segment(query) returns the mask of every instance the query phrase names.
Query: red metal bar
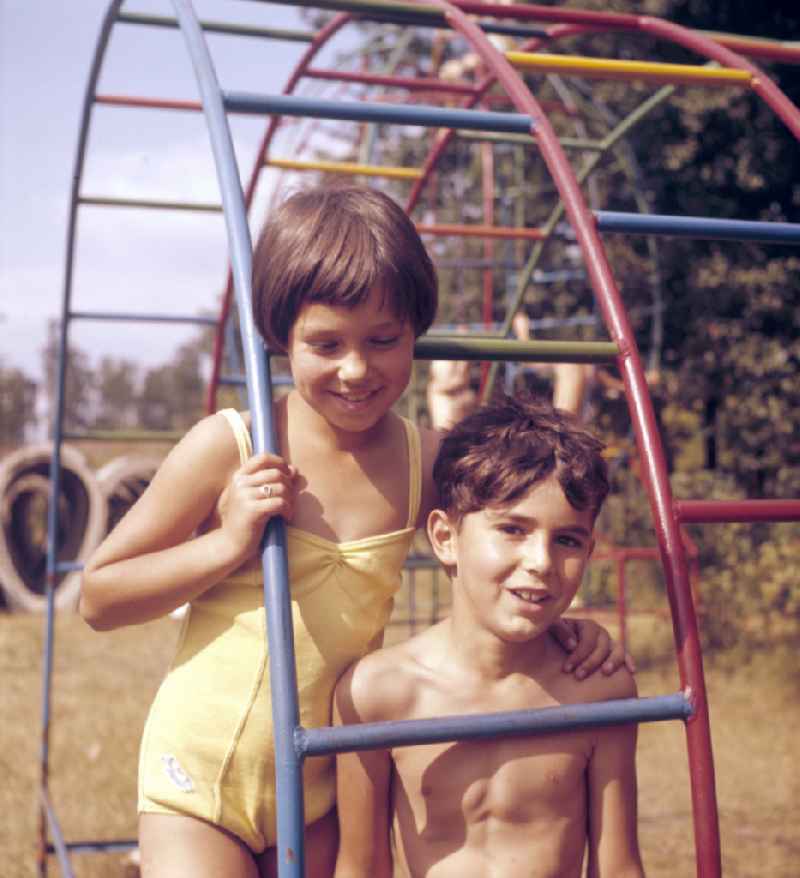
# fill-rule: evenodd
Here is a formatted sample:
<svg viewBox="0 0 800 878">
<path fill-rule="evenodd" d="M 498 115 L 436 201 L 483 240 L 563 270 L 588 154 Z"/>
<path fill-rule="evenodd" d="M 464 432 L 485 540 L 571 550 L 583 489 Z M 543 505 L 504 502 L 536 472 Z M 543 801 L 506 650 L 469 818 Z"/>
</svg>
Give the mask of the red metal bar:
<svg viewBox="0 0 800 878">
<path fill-rule="evenodd" d="M 800 500 L 743 500 L 721 501 L 677 500 L 674 504 L 676 518 L 683 523 L 710 523 L 800 521 Z"/>
<path fill-rule="evenodd" d="M 364 72 L 341 71 L 319 68 L 309 68 L 305 73 L 305 77 L 314 79 L 401 88 L 413 91 L 440 92 L 453 94 L 470 95 L 475 92 L 475 86 L 464 83 L 458 83 L 430 77 L 422 77 L 418 78 L 373 74 Z"/>
<path fill-rule="evenodd" d="M 558 8 L 531 4 L 519 4 L 505 5 L 471 2 L 467 0 L 453 0 L 453 5 L 466 12 L 500 18 L 581 25 L 600 30 L 613 29 L 638 29 L 642 17 L 630 14 Z M 732 34 L 701 31 L 696 33 L 713 42 L 749 57 L 794 63 L 800 62 L 800 44 L 773 40 L 765 40 Z"/>
<path fill-rule="evenodd" d="M 481 143 L 480 148 L 482 193 L 484 224 L 490 227 L 494 227 L 494 163 L 493 148 L 490 143 Z M 493 297 L 494 273 L 491 264 L 494 258 L 494 239 L 498 236 L 490 234 L 485 236 L 483 250 L 488 267 L 482 272 L 483 292 L 483 321 L 487 330 L 491 328 L 493 321 Z M 480 390 L 479 394 L 481 398 L 489 373 L 489 363 L 484 361 L 481 365 Z"/>
<path fill-rule="evenodd" d="M 637 28 L 642 32 L 652 34 L 683 46 L 725 66 L 748 71 L 753 75 L 752 88 L 771 108 L 798 140 L 800 140 L 800 110 L 792 104 L 765 72 L 741 56 L 715 41 L 672 23 L 642 15 Z"/>
<path fill-rule="evenodd" d="M 620 636 L 620 642 L 623 650 L 627 650 L 627 606 L 626 583 L 626 555 L 618 558 L 616 564 L 618 595 L 618 620 Z"/>
<path fill-rule="evenodd" d="M 683 688 L 690 692 L 695 712 L 686 725 L 692 790 L 697 873 L 714 878 L 721 876 L 721 859 L 708 708 L 697 622 L 688 581 L 688 564 L 672 508 L 672 501 L 665 460 L 642 365 L 626 313 L 589 211 L 568 161 L 549 122 L 519 76 L 494 48 L 485 35 L 464 13 L 441 0 L 433 0 L 433 5 L 443 9 L 447 23 L 464 35 L 512 99 L 518 110 L 528 114 L 533 121 L 532 132 L 561 195 L 565 210 L 583 252 L 588 274 L 612 338 L 618 344 L 620 352 L 618 365 L 625 385 L 641 459 L 648 476 L 646 482 L 672 610 L 673 627 Z M 504 14 L 510 7 L 496 7 L 491 14 Z M 631 15 L 627 20 L 634 28 L 640 20 Z M 596 13 L 592 17 L 600 26 L 604 15 Z M 477 11 L 471 3 L 466 9 Z"/>
</svg>

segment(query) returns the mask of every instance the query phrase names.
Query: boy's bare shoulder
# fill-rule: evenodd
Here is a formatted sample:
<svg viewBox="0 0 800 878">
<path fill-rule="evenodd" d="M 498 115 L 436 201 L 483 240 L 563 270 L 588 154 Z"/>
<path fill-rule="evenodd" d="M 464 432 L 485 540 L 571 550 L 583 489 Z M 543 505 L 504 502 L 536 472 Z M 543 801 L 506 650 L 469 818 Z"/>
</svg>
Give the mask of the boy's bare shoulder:
<svg viewBox="0 0 800 878">
<path fill-rule="evenodd" d="M 576 683 L 576 689 L 580 694 L 580 702 L 593 702 L 637 697 L 638 692 L 635 678 L 626 667 L 622 666 L 611 675 L 607 675 L 601 671 L 596 672 L 582 681 Z"/>
<path fill-rule="evenodd" d="M 582 680 L 578 680 L 575 676 L 562 670 L 564 654 L 554 641 L 549 643 L 550 649 L 548 658 L 544 663 L 548 669 L 543 673 L 548 679 L 545 688 L 555 694 L 556 699 L 563 704 L 579 704 L 638 697 L 635 678 L 624 665 L 610 675 L 605 674 L 602 670 L 598 670 Z M 540 665 L 535 665 L 530 668 L 531 677 L 542 680 Z"/>
<path fill-rule="evenodd" d="M 425 643 L 430 638 L 430 629 L 399 644 L 383 648 L 367 655 L 353 664 L 339 680 L 334 695 L 337 711 L 344 723 L 373 722 L 400 719 L 410 715 L 418 694 L 421 681 L 424 675 L 419 656 L 424 655 Z"/>
</svg>

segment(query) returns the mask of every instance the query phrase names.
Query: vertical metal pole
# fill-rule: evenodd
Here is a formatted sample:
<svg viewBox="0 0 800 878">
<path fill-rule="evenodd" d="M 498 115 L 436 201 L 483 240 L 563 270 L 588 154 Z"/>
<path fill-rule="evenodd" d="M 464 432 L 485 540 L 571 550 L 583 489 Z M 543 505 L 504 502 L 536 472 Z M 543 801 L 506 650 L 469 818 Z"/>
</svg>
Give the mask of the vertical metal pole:
<svg viewBox="0 0 800 878">
<path fill-rule="evenodd" d="M 248 398 L 252 415 L 253 442 L 256 453 L 278 450 L 273 422 L 269 368 L 264 348 L 255 331 L 251 311 L 252 249 L 242 189 L 221 92 L 202 30 L 189 0 L 172 0 L 193 63 L 206 117 L 221 193 L 247 373 Z M 279 519 L 272 519 L 267 527 L 263 547 L 264 593 L 270 673 L 276 766 L 277 836 L 279 878 L 304 878 L 302 758 L 295 746 L 295 732 L 299 727 L 299 711 L 294 656 L 293 631 L 285 540 L 285 523 Z"/>
<path fill-rule="evenodd" d="M 623 650 L 627 649 L 627 630 L 626 619 L 627 615 L 626 598 L 626 557 L 624 553 L 616 557 L 618 589 L 618 616 L 620 636 L 620 642 Z"/>
<path fill-rule="evenodd" d="M 49 804 L 49 752 L 55 625 L 54 591 L 57 583 L 58 551 L 58 503 L 61 487 L 61 451 L 65 405 L 66 371 L 68 364 L 68 339 L 79 191 L 88 137 L 89 120 L 103 57 L 118 10 L 123 0 L 112 0 L 105 14 L 85 90 L 79 136 L 73 172 L 66 238 L 66 252 L 56 376 L 55 405 L 52 422 L 52 436 L 53 448 L 49 470 L 50 488 L 47 518 L 46 597 L 45 635 L 42 683 L 42 723 L 40 745 L 40 804 L 37 862 L 39 875 L 46 878 L 47 866 L 48 827 L 51 823 L 55 834 L 61 834 L 55 812 Z M 71 878 L 72 874 L 69 862 L 63 854 L 58 854 L 63 876 Z"/>
</svg>

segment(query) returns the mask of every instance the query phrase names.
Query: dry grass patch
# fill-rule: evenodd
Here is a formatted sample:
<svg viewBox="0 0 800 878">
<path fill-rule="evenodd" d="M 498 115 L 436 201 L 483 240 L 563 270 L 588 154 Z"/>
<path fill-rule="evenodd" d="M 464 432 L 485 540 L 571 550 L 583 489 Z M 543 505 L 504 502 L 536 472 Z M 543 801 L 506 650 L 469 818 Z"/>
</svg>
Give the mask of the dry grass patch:
<svg viewBox="0 0 800 878">
<path fill-rule="evenodd" d="M 94 634 L 75 616 L 59 618 L 56 633 L 56 663 L 53 694 L 51 750 L 51 789 L 66 839 L 121 839 L 135 836 L 136 752 L 147 708 L 172 652 L 178 625 L 170 619 L 106 634 Z M 795 878 L 800 857 L 800 773 L 797 768 L 798 745 L 795 732 L 800 720 L 795 650 L 780 647 L 746 658 L 731 656 L 707 660 L 725 878 Z M 3 706 L 0 801 L 0 846 L 4 878 L 35 878 L 35 862 L 43 626 L 40 617 L 0 615 L 0 674 Z M 688 878 L 694 874 L 691 809 L 684 732 L 680 722 L 644 725 L 639 733 L 640 834 L 648 878 Z M 124 855 L 81 854 L 73 857 L 76 878 L 128 878 Z M 670 644 L 667 623 L 632 621 L 630 640 L 633 654 L 654 657 Z M 638 672 L 641 695 L 663 694 L 678 691 L 677 677 L 671 659 Z M 57 864 L 51 859 L 50 874 L 58 874 Z"/>
</svg>

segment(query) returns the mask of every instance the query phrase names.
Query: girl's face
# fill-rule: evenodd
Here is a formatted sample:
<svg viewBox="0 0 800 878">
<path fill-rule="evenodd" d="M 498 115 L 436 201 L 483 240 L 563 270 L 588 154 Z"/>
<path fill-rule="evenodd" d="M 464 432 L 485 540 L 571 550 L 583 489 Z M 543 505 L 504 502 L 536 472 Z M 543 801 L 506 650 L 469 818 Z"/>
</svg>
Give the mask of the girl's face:
<svg viewBox="0 0 800 878">
<path fill-rule="evenodd" d="M 310 302 L 301 309 L 288 337 L 287 352 L 296 389 L 306 403 L 336 428 L 349 432 L 363 432 L 375 426 L 404 392 L 410 379 L 415 338 L 410 322 L 398 317 L 386 303 L 381 289 L 374 289 L 362 304 L 353 309 Z"/>
</svg>

